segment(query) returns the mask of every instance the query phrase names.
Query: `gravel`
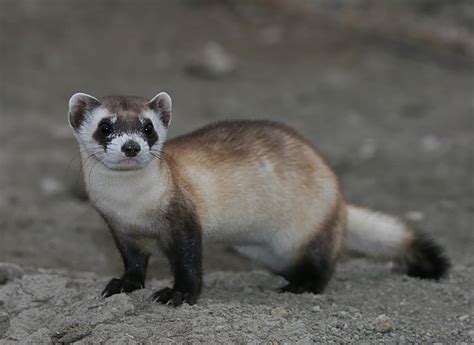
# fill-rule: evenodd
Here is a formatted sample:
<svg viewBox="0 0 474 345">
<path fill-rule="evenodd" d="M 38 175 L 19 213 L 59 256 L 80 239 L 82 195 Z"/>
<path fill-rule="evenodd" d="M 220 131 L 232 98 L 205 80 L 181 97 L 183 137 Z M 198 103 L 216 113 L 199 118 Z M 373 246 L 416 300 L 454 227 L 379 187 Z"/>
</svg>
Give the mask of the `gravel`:
<svg viewBox="0 0 474 345">
<path fill-rule="evenodd" d="M 4 284 L 16 278 L 21 278 L 22 274 L 23 276 L 23 271 L 21 267 L 15 264 L 7 263 L 0 263 L 0 285 Z"/>
<path fill-rule="evenodd" d="M 275 291 L 283 282 L 280 278 L 263 271 L 232 273 L 215 272 L 206 275 L 202 296 L 195 306 L 184 305 L 176 308 L 151 302 L 150 297 L 153 291 L 169 284 L 169 280 L 150 280 L 145 289 L 104 299 L 98 295 L 109 278 L 90 273 L 70 273 L 62 271 L 44 270 L 29 273 L 0 287 L 0 299 L 2 306 L 0 317 L 0 335 L 5 342 L 38 343 L 60 342 L 99 343 L 173 343 L 192 342 L 247 343 L 276 342 L 280 343 L 307 342 L 434 342 L 450 343 L 471 341 L 473 325 L 469 318 L 446 318 L 446 311 L 455 310 L 463 316 L 472 311 L 473 268 L 455 268 L 449 279 L 438 283 L 403 277 L 391 273 L 383 266 L 354 260 L 340 265 L 335 278 L 324 295 L 302 294 L 280 294 Z"/>
</svg>

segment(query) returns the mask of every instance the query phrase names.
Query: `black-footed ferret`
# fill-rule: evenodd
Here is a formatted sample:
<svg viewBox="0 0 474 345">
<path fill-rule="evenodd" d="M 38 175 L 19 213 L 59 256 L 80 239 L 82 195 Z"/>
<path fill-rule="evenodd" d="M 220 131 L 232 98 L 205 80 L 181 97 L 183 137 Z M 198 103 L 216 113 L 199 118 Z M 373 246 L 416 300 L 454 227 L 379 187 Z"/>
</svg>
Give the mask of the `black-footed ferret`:
<svg viewBox="0 0 474 345">
<path fill-rule="evenodd" d="M 169 260 L 174 277 L 174 285 L 153 293 L 153 301 L 176 305 L 196 302 L 202 286 L 202 244 L 207 241 L 217 241 L 234 247 L 238 252 L 259 262 L 286 279 L 289 283 L 280 291 L 298 293 L 306 292 L 321 293 L 332 276 L 338 256 L 344 250 L 358 254 L 397 262 L 406 274 L 422 278 L 440 279 L 448 271 L 449 263 L 439 246 L 394 217 L 348 204 L 344 199 L 337 178 L 312 144 L 293 130 L 283 125 L 267 121 L 235 121 L 212 124 L 188 134 L 166 141 L 171 114 L 171 98 L 163 91 L 150 100 L 140 97 L 110 97 L 96 98 L 83 93 L 74 94 L 69 101 L 69 122 L 79 143 L 86 186 L 91 202 L 109 226 L 124 262 L 125 272 L 121 278 L 112 279 L 103 292 L 104 297 L 143 288 L 149 256 L 162 251 Z"/>
</svg>

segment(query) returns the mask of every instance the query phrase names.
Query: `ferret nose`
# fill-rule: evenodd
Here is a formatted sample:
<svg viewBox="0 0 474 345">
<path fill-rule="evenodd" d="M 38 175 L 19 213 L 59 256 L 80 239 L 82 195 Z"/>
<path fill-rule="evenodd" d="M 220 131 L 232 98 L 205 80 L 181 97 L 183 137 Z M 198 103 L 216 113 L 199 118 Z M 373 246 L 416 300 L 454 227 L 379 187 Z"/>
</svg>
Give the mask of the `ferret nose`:
<svg viewBox="0 0 474 345">
<path fill-rule="evenodd" d="M 123 144 L 122 148 L 121 146 L 121 151 L 128 157 L 135 157 L 139 153 L 141 149 L 140 145 L 136 142 L 132 140 L 130 140 Z"/>
</svg>

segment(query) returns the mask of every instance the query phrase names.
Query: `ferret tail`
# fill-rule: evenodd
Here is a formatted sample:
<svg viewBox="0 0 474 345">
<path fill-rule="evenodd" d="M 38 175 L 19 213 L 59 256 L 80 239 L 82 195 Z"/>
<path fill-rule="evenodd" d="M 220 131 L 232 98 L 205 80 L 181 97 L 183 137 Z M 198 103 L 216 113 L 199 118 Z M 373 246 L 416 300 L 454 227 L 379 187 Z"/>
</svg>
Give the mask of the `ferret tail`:
<svg viewBox="0 0 474 345">
<path fill-rule="evenodd" d="M 437 280 L 446 275 L 450 267 L 450 263 L 441 247 L 427 235 L 414 230 L 398 218 L 386 214 L 360 207 L 348 205 L 347 210 L 347 228 L 346 249 L 349 254 L 384 260 L 390 260 L 396 262 L 398 270 L 410 276 Z"/>
</svg>

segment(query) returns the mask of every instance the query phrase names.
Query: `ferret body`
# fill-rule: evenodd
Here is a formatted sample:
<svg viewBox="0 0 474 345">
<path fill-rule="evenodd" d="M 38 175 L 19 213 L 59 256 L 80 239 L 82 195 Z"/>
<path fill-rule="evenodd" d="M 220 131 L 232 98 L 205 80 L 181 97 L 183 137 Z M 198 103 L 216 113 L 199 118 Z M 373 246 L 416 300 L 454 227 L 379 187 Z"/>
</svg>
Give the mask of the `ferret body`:
<svg viewBox="0 0 474 345">
<path fill-rule="evenodd" d="M 362 255 L 397 261 L 408 275 L 437 279 L 444 275 L 449 265 L 440 248 L 429 239 L 414 231 L 394 217 L 346 204 L 336 176 L 310 142 L 288 127 L 268 121 L 238 121 L 217 123 L 168 141 L 166 136 L 171 114 L 171 98 L 164 92 L 149 100 L 138 97 L 105 97 L 100 99 L 84 94 L 75 94 L 69 101 L 69 120 L 80 146 L 85 181 L 90 200 L 109 226 L 124 261 L 125 274 L 108 284 L 103 293 L 106 297 L 116 293 L 133 291 L 144 286 L 147 262 L 150 255 L 163 253 L 168 257 L 174 276 L 174 286 L 157 291 L 153 296 L 154 301 L 178 305 L 184 302 L 194 304 L 202 287 L 202 245 L 210 240 L 234 247 L 241 254 L 259 262 L 289 282 L 281 291 L 298 293 L 305 292 L 322 293 L 333 273 L 337 259 L 344 249 Z"/>
</svg>

